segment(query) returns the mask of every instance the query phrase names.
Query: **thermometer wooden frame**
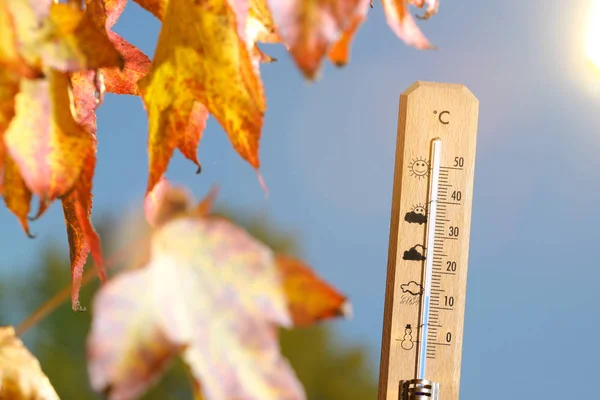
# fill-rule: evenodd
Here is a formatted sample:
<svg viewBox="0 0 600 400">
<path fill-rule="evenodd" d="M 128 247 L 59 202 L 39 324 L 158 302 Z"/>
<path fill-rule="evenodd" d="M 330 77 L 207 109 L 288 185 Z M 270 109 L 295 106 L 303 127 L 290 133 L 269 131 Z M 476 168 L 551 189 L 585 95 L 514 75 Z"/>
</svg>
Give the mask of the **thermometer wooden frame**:
<svg viewBox="0 0 600 400">
<path fill-rule="evenodd" d="M 460 377 L 471 215 L 479 102 L 464 85 L 418 81 L 400 96 L 400 103 L 392 207 L 380 370 L 379 400 L 398 400 L 403 387 L 414 391 L 406 399 L 425 399 L 458 400 Z M 431 197 L 433 142 L 439 152 L 435 199 Z M 434 385 L 416 392 L 412 383 L 418 378 Z M 422 339 L 425 293 L 430 293 L 427 302 L 426 337 Z M 429 262 L 429 287 L 424 289 L 426 257 L 431 257 L 434 263 Z M 420 359 L 418 350 L 421 342 L 426 343 L 426 359 Z M 435 218 L 435 225 L 429 226 L 429 217 Z M 433 239 L 433 243 L 427 243 L 428 231 Z M 436 211 L 431 215 L 432 206 Z"/>
</svg>

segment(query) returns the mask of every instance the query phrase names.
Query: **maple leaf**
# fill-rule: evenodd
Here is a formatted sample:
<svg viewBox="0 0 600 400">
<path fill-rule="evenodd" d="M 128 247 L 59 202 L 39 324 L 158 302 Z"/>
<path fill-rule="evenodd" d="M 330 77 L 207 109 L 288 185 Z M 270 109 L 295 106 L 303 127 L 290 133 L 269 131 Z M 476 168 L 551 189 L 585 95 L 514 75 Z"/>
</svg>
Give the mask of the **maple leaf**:
<svg viewBox="0 0 600 400">
<path fill-rule="evenodd" d="M 123 68 L 101 68 L 100 71 L 104 78 L 104 82 L 107 92 L 116 94 L 127 95 L 139 95 L 137 87 L 137 82 L 147 74 L 151 67 L 151 60 L 143 52 L 133 45 L 111 30 L 108 30 L 108 36 L 113 44 L 122 55 L 124 59 L 124 64 Z"/>
<path fill-rule="evenodd" d="M 117 21 L 124 9 L 126 4 L 126 0 L 86 0 L 86 13 L 99 29 L 105 32 L 110 41 L 122 56 L 124 60 L 123 68 L 109 67 L 101 68 L 100 71 L 107 91 L 111 93 L 127 95 L 138 95 L 136 82 L 148 73 L 151 65 L 151 60 L 141 51 L 136 47 L 117 34 L 111 29 Z"/>
<path fill-rule="evenodd" d="M 4 142 L 4 134 L 14 116 L 14 98 L 19 89 L 19 78 L 11 71 L 0 66 L 0 194 L 3 194 L 3 166 L 6 152 Z"/>
<path fill-rule="evenodd" d="M 259 169 L 258 146 L 266 106 L 262 83 L 256 73 L 245 42 L 239 35 L 239 27 L 234 10 L 228 3 L 221 0 L 206 0 L 199 2 L 191 0 L 169 1 L 164 10 L 163 24 L 160 34 L 151 72 L 139 81 L 138 86 L 149 116 L 149 142 L 148 146 L 150 170 L 147 187 L 148 193 L 164 174 L 174 149 L 183 147 L 181 133 L 190 125 L 204 129 L 208 110 L 223 127 L 237 152 L 256 169 Z M 192 134 L 186 135 L 197 143 L 202 132 L 196 128 L 191 128 Z M 191 160 L 190 153 L 182 152 Z"/>
<path fill-rule="evenodd" d="M 91 136 L 72 117 L 67 74 L 54 70 L 49 70 L 44 79 L 30 80 L 20 80 L 20 91 L 15 98 L 15 115 L 4 135 L 4 140 L 7 151 L 18 166 L 28 188 L 45 202 L 50 202 L 70 191 L 79 177 L 83 165 L 82 154 L 87 154 L 93 145 Z"/>
<path fill-rule="evenodd" d="M 431 49 L 435 48 L 423 34 L 409 10 L 409 3 L 418 7 L 423 7 L 426 2 L 429 6 L 424 18 L 428 18 L 437 11 L 438 4 L 438 0 L 381 0 L 388 25 L 390 26 L 394 33 L 408 45 L 420 49 Z"/>
<path fill-rule="evenodd" d="M 0 399 L 23 400 L 58 400 L 59 398 L 47 377 L 43 372 L 38 361 L 26 348 L 21 341 L 16 337 L 14 328 L 10 326 L 0 327 Z"/>
<path fill-rule="evenodd" d="M 8 68 L 22 76 L 30 78 L 38 77 L 41 74 L 27 64 L 19 52 L 18 43 L 13 16 L 11 13 L 7 2 L 1 0 L 0 5 L 0 67 Z"/>
<path fill-rule="evenodd" d="M 69 245 L 72 277 L 72 285 L 71 300 L 73 310 L 78 311 L 86 310 L 79 304 L 79 294 L 84 266 L 88 255 L 91 251 L 99 277 L 102 281 L 106 280 L 100 239 L 91 222 L 92 202 L 92 180 L 95 172 L 97 144 L 96 133 L 97 129 L 96 124 L 95 106 L 97 102 L 94 93 L 96 72 L 91 71 L 74 74 L 71 78 L 73 89 L 74 104 L 76 121 L 84 127 L 92 139 L 93 143 L 84 156 L 82 171 L 77 182 L 72 190 L 62 198 L 62 204 L 65 220 Z"/>
<path fill-rule="evenodd" d="M 322 60 L 334 44 L 338 41 L 341 34 L 351 28 L 356 19 L 366 14 L 369 3 L 364 0 L 293 0 L 287 1 L 269 0 L 268 3 L 276 25 L 278 34 L 287 48 L 299 69 L 307 79 L 315 79 L 319 71 Z"/>
<path fill-rule="evenodd" d="M 121 67 L 123 63 L 121 56 L 106 36 L 85 12 L 68 4 L 51 4 L 47 17 L 40 21 L 35 18 L 35 10 L 30 2 L 26 0 L 14 0 L 7 3 L 12 16 L 19 45 L 19 52 L 28 65 L 39 71 L 49 67 L 59 70 L 68 72 L 105 67 Z"/>
<path fill-rule="evenodd" d="M 91 331 L 88 340 L 88 368 L 93 388 L 113 399 L 126 400 L 136 398 L 158 379 L 175 356 L 181 355 L 194 379 L 194 389 L 208 400 L 229 398 L 270 400 L 281 399 L 305 399 L 305 394 L 292 369 L 279 351 L 277 328 L 307 325 L 323 319 L 347 314 L 349 304 L 345 297 L 324 282 L 299 260 L 274 253 L 232 222 L 206 213 L 214 199 L 214 191 L 198 206 L 193 206 L 183 190 L 172 187 L 162 179 L 146 199 L 147 218 L 155 228 L 151 244 L 151 255 L 145 267 L 120 273 L 100 289 L 94 300 L 94 312 Z"/>
<path fill-rule="evenodd" d="M 338 41 L 333 45 L 328 54 L 329 59 L 337 66 L 340 67 L 344 66 L 349 62 L 350 46 L 352 41 L 359 27 L 366 19 L 369 7 L 372 7 L 372 0 L 363 0 L 363 3 L 360 4 L 358 8 L 359 12 L 356 14 L 346 30 L 342 32 L 342 34 Z"/>
</svg>

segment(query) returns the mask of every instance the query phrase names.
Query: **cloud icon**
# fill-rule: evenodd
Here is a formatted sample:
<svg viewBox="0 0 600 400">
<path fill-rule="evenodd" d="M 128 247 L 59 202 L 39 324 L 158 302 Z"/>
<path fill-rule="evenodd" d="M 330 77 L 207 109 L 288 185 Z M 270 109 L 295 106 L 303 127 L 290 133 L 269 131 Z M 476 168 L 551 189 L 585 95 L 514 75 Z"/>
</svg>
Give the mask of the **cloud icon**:
<svg viewBox="0 0 600 400">
<path fill-rule="evenodd" d="M 411 281 L 406 284 L 401 284 L 401 289 L 403 293 L 409 293 L 413 295 L 419 295 L 423 293 L 423 289 L 421 285 L 414 281 Z"/>
<path fill-rule="evenodd" d="M 415 248 L 420 247 L 424 249 L 422 245 L 417 244 L 411 248 L 407 251 L 404 251 L 403 255 L 403 259 L 406 260 L 422 261 L 425 260 L 425 256 L 419 252 L 419 251 Z"/>
<path fill-rule="evenodd" d="M 424 214 L 418 213 L 414 211 L 410 211 L 405 214 L 405 221 L 409 222 L 410 223 L 415 223 L 422 224 L 427 222 L 427 218 Z"/>
</svg>

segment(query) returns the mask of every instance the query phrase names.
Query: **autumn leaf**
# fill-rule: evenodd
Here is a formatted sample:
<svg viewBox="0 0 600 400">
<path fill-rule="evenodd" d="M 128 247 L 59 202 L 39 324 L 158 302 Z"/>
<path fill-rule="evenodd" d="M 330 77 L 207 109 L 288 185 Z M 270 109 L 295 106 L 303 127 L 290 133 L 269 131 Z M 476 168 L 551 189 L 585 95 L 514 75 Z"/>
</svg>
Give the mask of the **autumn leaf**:
<svg viewBox="0 0 600 400">
<path fill-rule="evenodd" d="M 423 34 L 409 10 L 409 1 L 405 0 L 381 0 L 388 25 L 390 26 L 394 33 L 408 45 L 420 49 L 431 49 L 435 48 Z M 426 14 L 427 18 L 437 10 L 437 0 L 428 0 L 429 8 Z M 423 0 L 410 0 L 410 3 L 419 7 L 423 7 L 427 3 Z"/>
<path fill-rule="evenodd" d="M 147 74 L 151 67 L 151 60 L 139 49 L 112 31 L 108 30 L 108 37 L 116 48 L 122 55 L 124 60 L 124 64 L 123 68 L 101 68 L 100 71 L 103 76 L 106 91 L 110 93 L 125 95 L 139 95 L 137 87 L 137 82 Z"/>
<path fill-rule="evenodd" d="M 52 3 L 47 17 L 40 21 L 36 20 L 35 13 L 31 3 L 27 0 L 14 0 L 7 3 L 12 15 L 18 17 L 13 18 L 16 34 L 19 41 L 19 51 L 28 65 L 39 71 L 49 67 L 67 72 L 104 67 L 121 67 L 123 63 L 121 56 L 107 37 L 83 11 L 69 4 Z"/>
<path fill-rule="evenodd" d="M 29 237 L 33 237 L 29 229 L 28 218 L 32 196 L 31 192 L 20 174 L 18 167 L 9 155 L 5 155 L 4 159 L 3 178 L 3 182 L 4 190 L 3 195 L 6 206 L 18 219 L 23 229 Z"/>
<path fill-rule="evenodd" d="M 82 154 L 87 154 L 93 145 L 91 136 L 73 119 L 68 90 L 68 79 L 66 74 L 56 71 L 49 71 L 44 79 L 21 80 L 20 91 L 16 96 L 15 107 L 16 113 L 4 136 L 7 151 L 15 161 L 29 189 L 43 200 L 50 202 L 68 192 L 78 179 L 83 165 Z"/>
<path fill-rule="evenodd" d="M 15 111 L 14 98 L 18 92 L 19 88 L 19 78 L 11 71 L 0 66 L 0 194 L 4 192 L 3 185 L 3 169 L 6 151 L 4 143 L 4 134 L 14 116 Z"/>
<path fill-rule="evenodd" d="M 287 1 L 269 0 L 269 4 L 278 33 L 298 67 L 307 79 L 315 79 L 319 71 L 323 59 L 345 31 L 349 30 L 356 19 L 366 14 L 369 3 L 364 0 L 293 0 Z"/>
<path fill-rule="evenodd" d="M 92 182 L 95 170 L 97 142 L 96 135 L 96 117 L 95 113 L 96 99 L 94 93 L 96 72 L 92 71 L 75 73 L 71 78 L 73 89 L 76 122 L 82 125 L 91 136 L 93 144 L 83 159 L 82 171 L 77 182 L 72 190 L 62 198 L 62 204 L 69 244 L 72 278 L 72 287 L 71 298 L 73 310 L 78 311 L 86 310 L 79 304 L 79 292 L 81 284 L 83 269 L 89 253 L 91 252 L 99 277 L 103 282 L 106 278 L 100 239 L 91 222 L 92 202 Z"/>
<path fill-rule="evenodd" d="M 102 287 L 95 298 L 92 327 L 88 341 L 89 371 L 93 389 L 107 394 L 108 399 L 133 399 L 140 395 L 157 380 L 174 357 L 180 355 L 188 366 L 195 382 L 195 386 L 207 400 L 233 398 L 269 400 L 282 399 L 305 399 L 305 393 L 288 363 L 279 352 L 277 327 L 303 326 L 324 319 L 347 314 L 349 307 L 346 298 L 323 281 L 299 260 L 275 254 L 268 248 L 230 221 L 210 215 L 185 215 L 181 212 L 207 208 L 195 206 L 188 198 L 187 207 L 179 207 L 175 213 L 162 213 L 163 219 L 156 225 L 151 244 L 151 255 L 145 267 L 120 273 Z M 161 200 L 182 205 L 186 193 L 161 180 L 147 198 L 148 219 L 156 222 Z"/>
<path fill-rule="evenodd" d="M 151 71 L 147 76 L 141 79 L 138 85 L 149 116 L 149 142 L 148 146 L 150 170 L 147 188 L 149 193 L 163 175 L 174 150 L 182 147 L 182 133 L 190 124 L 204 129 L 206 115 L 203 106 L 214 116 L 224 128 L 237 152 L 255 168 L 259 169 L 258 146 L 266 106 L 262 84 L 255 72 L 245 42 L 239 37 L 236 15 L 227 2 L 216 0 L 197 2 L 190 0 L 168 2 Z M 196 143 L 201 135 L 200 129 L 193 128 L 191 136 Z M 181 151 L 190 159 L 190 152 Z M 195 114 L 194 107 L 200 107 Z M 196 101 L 202 106 L 195 106 Z"/>
<path fill-rule="evenodd" d="M 411 0 L 411 4 L 417 7 L 422 8 L 427 4 L 427 8 L 423 16 L 416 16 L 420 19 L 426 20 L 437 13 L 439 8 L 439 0 Z"/>
<path fill-rule="evenodd" d="M 38 361 L 25 347 L 21 341 L 16 337 L 14 328 L 10 326 L 0 327 L 0 399 L 21 400 L 58 400 L 59 398 L 47 377 L 43 372 Z"/>
<path fill-rule="evenodd" d="M 25 61 L 19 52 L 19 48 L 18 43 L 15 25 L 7 2 L 1 0 L 0 5 L 0 67 L 8 68 L 22 76 L 29 78 L 39 77 L 39 72 L 27 65 Z"/>
<path fill-rule="evenodd" d="M 372 7 L 372 0 L 363 0 L 358 9 L 359 11 L 353 18 L 347 29 L 343 31 L 338 41 L 333 45 L 328 54 L 329 59 L 337 66 L 340 67 L 345 66 L 349 61 L 351 43 L 359 27 L 366 19 L 369 7 Z"/>
<path fill-rule="evenodd" d="M 350 303 L 346 303 L 344 296 L 324 282 L 302 261 L 279 253 L 276 257 L 277 267 L 283 278 L 283 286 L 287 300 L 288 309 L 296 327 L 311 325 L 320 320 L 341 316 L 350 317 L 352 312 Z"/>
<path fill-rule="evenodd" d="M 15 114 L 15 103 L 14 99 L 19 90 L 19 79 L 12 71 L 0 67 L 0 192 L 3 196 L 6 206 L 18 219 L 24 230 L 29 237 L 33 237 L 29 229 L 28 222 L 28 216 L 30 209 L 32 194 L 26 185 L 17 166 L 10 155 L 7 154 L 4 142 L 4 134 Z"/>
</svg>

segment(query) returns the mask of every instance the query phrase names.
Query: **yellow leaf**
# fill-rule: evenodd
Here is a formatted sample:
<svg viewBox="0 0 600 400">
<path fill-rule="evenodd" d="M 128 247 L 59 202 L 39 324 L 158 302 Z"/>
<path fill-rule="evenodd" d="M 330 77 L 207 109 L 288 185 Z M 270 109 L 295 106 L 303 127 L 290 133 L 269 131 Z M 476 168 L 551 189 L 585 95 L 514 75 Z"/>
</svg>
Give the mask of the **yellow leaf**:
<svg viewBox="0 0 600 400">
<path fill-rule="evenodd" d="M 20 42 L 19 51 L 28 64 L 41 72 L 45 67 L 50 67 L 67 72 L 104 67 L 122 67 L 124 60 L 104 32 L 85 12 L 68 4 L 52 3 L 48 16 L 39 22 L 36 17 L 35 12 L 28 0 L 8 0 L 8 5 L 14 21 L 16 34 Z"/>
<path fill-rule="evenodd" d="M 255 71 L 245 43 L 238 34 L 235 14 L 227 2 L 220 0 L 182 0 L 168 2 L 151 72 L 139 82 L 139 88 L 149 116 L 149 142 L 150 170 L 147 191 L 151 191 L 164 172 L 177 142 L 177 131 L 183 121 L 188 121 L 195 101 L 201 103 L 222 125 L 237 152 L 255 168 L 259 168 L 258 146 L 266 107 L 262 84 Z"/>
<path fill-rule="evenodd" d="M 9 155 L 5 155 L 4 159 L 3 178 L 3 195 L 6 206 L 18 219 L 25 232 L 29 237 L 33 237 L 29 229 L 28 221 L 28 217 L 30 210 L 30 205 L 32 197 L 32 193 L 26 185 L 22 177 L 16 164 Z"/>
<path fill-rule="evenodd" d="M 7 2 L 3 1 L 0 1 L 0 68 L 3 67 L 9 68 L 14 71 L 25 77 L 34 78 L 40 74 L 36 71 L 27 64 L 19 52 L 18 43 L 13 16 L 10 12 Z"/>
<path fill-rule="evenodd" d="M 72 104 L 68 88 L 69 82 L 65 73 L 49 70 L 44 79 L 21 81 L 20 91 L 16 97 L 16 114 L 6 132 L 4 137 L 7 150 L 18 166 L 21 174 L 29 189 L 45 202 L 50 202 L 70 191 L 80 176 L 85 156 L 93 147 L 93 140 L 91 135 L 74 121 L 71 109 Z"/>
<path fill-rule="evenodd" d="M 15 331 L 11 326 L 0 327 L 0 399 L 13 400 L 58 400 L 59 398 L 47 377 L 43 372 L 38 361 L 25 347 L 21 341 L 15 335 Z"/>
</svg>

